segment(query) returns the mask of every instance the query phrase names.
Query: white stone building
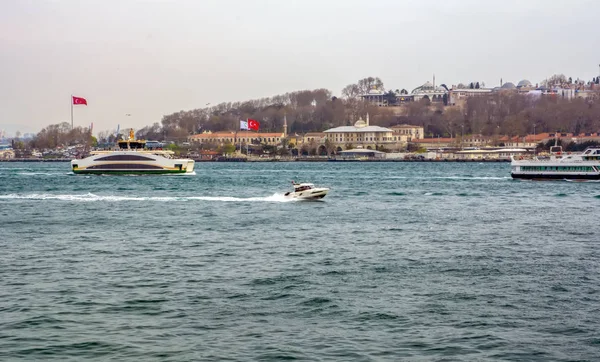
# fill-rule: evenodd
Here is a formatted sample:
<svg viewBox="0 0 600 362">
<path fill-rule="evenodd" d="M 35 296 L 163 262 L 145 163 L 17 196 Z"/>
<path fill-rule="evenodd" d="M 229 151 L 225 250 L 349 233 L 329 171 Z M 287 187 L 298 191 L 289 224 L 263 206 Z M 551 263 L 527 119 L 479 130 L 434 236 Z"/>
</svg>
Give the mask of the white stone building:
<svg viewBox="0 0 600 362">
<path fill-rule="evenodd" d="M 365 149 L 375 149 L 379 148 L 394 149 L 398 149 L 406 145 L 406 136 L 395 133 L 393 129 L 377 126 L 371 126 L 369 123 L 369 117 L 367 113 L 366 121 L 360 119 L 352 126 L 344 126 L 332 128 L 325 131 L 326 139 L 336 147 L 338 151 L 345 149 L 349 146 L 357 147 L 359 146 Z"/>
</svg>

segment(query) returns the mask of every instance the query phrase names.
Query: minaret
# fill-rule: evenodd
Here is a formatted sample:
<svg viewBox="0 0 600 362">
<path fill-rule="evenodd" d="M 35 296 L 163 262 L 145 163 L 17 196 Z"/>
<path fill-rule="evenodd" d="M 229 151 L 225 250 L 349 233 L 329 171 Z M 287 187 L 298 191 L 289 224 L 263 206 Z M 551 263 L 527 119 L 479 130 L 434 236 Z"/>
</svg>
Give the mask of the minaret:
<svg viewBox="0 0 600 362">
<path fill-rule="evenodd" d="M 433 87 L 435 91 L 435 74 L 433 74 Z"/>
<path fill-rule="evenodd" d="M 284 138 L 288 137 L 287 136 L 287 118 L 285 113 L 284 115 L 284 121 L 283 128 Z"/>
<path fill-rule="evenodd" d="M 369 126 L 369 113 L 367 113 L 366 118 L 366 126 Z"/>
</svg>

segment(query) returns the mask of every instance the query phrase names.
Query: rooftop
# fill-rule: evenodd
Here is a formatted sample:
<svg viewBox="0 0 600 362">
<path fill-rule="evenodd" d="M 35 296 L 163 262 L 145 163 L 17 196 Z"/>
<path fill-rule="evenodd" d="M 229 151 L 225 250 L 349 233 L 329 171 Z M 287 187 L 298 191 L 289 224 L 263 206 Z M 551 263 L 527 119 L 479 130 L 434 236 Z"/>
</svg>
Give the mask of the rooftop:
<svg viewBox="0 0 600 362">
<path fill-rule="evenodd" d="M 389 127 L 393 129 L 402 128 L 422 128 L 422 126 L 411 125 L 407 124 L 399 124 L 397 125 L 396 125 Z"/>
<path fill-rule="evenodd" d="M 228 137 L 252 137 L 256 138 L 273 137 L 283 137 L 283 133 L 280 132 L 276 133 L 270 133 L 252 132 L 246 131 L 242 132 L 222 131 L 224 132 L 205 133 L 189 136 L 189 138 L 194 139 L 210 139 Z"/>
<path fill-rule="evenodd" d="M 440 137 L 438 138 L 430 138 L 418 139 L 414 139 L 410 142 L 415 143 L 452 143 L 457 141 L 457 139 L 455 138 L 444 138 Z"/>
<path fill-rule="evenodd" d="M 385 153 L 380 151 L 369 149 L 356 148 L 348 150 L 340 151 L 341 154 L 353 154 L 351 153 L 358 154 L 381 154 Z"/>
<path fill-rule="evenodd" d="M 393 130 L 391 129 L 378 126 L 363 126 L 359 127 L 353 126 L 340 126 L 342 127 L 337 127 L 326 130 L 324 133 L 353 133 L 360 132 L 358 133 L 375 132 L 393 132 Z"/>
<path fill-rule="evenodd" d="M 412 90 L 411 94 L 432 93 L 444 93 L 448 92 L 446 88 L 439 86 L 434 87 L 434 86 L 431 82 L 427 81 L 426 83 Z"/>
</svg>

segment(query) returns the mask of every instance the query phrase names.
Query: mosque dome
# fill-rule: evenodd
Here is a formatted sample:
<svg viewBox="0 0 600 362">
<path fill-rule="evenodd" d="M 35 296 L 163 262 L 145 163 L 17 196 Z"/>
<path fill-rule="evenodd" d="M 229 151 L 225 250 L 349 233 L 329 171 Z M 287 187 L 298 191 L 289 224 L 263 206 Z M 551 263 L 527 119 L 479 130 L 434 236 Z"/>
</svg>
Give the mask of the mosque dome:
<svg viewBox="0 0 600 362">
<path fill-rule="evenodd" d="M 367 125 L 367 123 L 361 118 L 363 117 L 359 118 L 359 120 L 355 122 L 354 127 L 359 128 L 366 127 Z"/>
<path fill-rule="evenodd" d="M 522 80 L 517 84 L 517 88 L 526 87 L 531 87 L 532 85 L 533 84 L 529 81 L 525 79 L 523 80 Z"/>
<path fill-rule="evenodd" d="M 517 87 L 513 84 L 515 83 L 509 82 L 504 83 L 501 87 L 501 88 L 505 90 L 508 89 L 514 89 Z"/>
<path fill-rule="evenodd" d="M 420 86 L 412 90 L 411 94 L 416 95 L 414 94 L 435 93 L 446 93 L 448 92 L 446 88 L 439 86 L 434 87 L 434 86 L 431 82 L 427 81 L 427 82 Z"/>
</svg>

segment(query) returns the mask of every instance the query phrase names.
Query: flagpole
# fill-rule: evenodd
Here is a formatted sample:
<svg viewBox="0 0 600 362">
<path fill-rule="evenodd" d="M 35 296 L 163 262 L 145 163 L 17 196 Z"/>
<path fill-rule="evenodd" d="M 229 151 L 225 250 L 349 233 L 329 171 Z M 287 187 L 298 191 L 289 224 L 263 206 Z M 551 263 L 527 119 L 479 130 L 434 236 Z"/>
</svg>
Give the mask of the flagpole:
<svg viewBox="0 0 600 362">
<path fill-rule="evenodd" d="M 71 107 L 71 119 L 72 131 L 74 127 L 73 122 L 73 97 L 71 93 L 70 103 Z"/>
</svg>

